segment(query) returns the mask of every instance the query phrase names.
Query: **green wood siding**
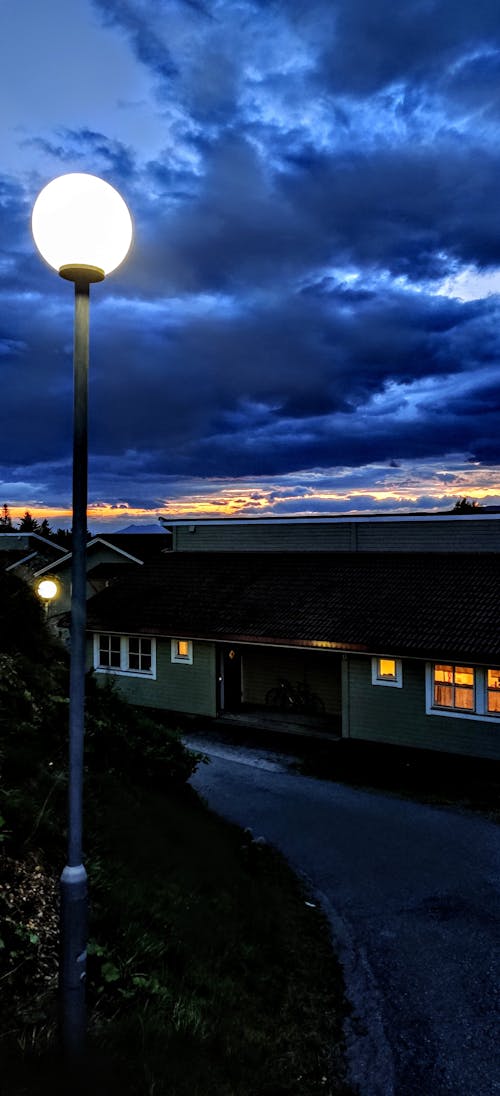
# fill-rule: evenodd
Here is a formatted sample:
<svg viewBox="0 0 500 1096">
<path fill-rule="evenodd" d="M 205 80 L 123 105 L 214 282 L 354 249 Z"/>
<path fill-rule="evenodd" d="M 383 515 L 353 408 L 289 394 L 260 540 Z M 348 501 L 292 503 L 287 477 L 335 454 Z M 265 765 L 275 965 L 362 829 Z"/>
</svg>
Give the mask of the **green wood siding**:
<svg viewBox="0 0 500 1096">
<path fill-rule="evenodd" d="M 426 714 L 425 662 L 403 660 L 403 688 L 396 688 L 371 684 L 371 658 L 348 657 L 346 679 L 347 695 L 344 702 L 348 713 L 348 732 L 350 737 L 360 739 L 495 759 L 500 759 L 500 723 Z"/>
<path fill-rule="evenodd" d="M 102 682 L 111 677 L 121 695 L 131 703 L 142 706 L 185 713 L 212 716 L 216 715 L 215 674 L 215 651 L 213 643 L 193 642 L 193 661 L 191 665 L 171 662 L 171 648 L 170 639 L 158 639 L 156 657 L 156 680 L 116 674 L 96 674 L 97 681 Z M 90 669 L 93 663 L 93 646 L 91 638 L 87 646 L 87 664 Z"/>
<path fill-rule="evenodd" d="M 338 716 L 341 710 L 341 691 L 340 682 L 341 660 L 338 654 L 331 654 L 319 651 L 297 651 L 288 649 L 254 648 L 242 648 L 242 668 L 243 702 L 259 705 L 264 705 L 267 691 L 279 683 L 280 678 L 286 678 L 294 685 L 299 681 L 306 681 L 312 692 L 316 693 L 323 701 L 326 712 Z"/>
<path fill-rule="evenodd" d="M 454 516 L 437 518 L 388 519 L 334 520 L 323 523 L 301 522 L 233 524 L 229 521 L 211 525 L 196 524 L 173 526 L 173 549 L 179 551 L 253 551 L 257 550 L 282 551 L 316 550 L 321 551 L 441 551 L 500 551 L 500 519 L 492 517 Z"/>
<path fill-rule="evenodd" d="M 207 526 L 199 525 L 174 527 L 174 549 L 180 551 L 256 551 L 267 550 L 276 552 L 294 550 L 337 550 L 346 551 L 352 548 L 350 524 L 340 524 L 336 526 L 302 524 L 295 527 L 287 524 L 273 526 L 259 525 L 229 525 Z"/>
</svg>

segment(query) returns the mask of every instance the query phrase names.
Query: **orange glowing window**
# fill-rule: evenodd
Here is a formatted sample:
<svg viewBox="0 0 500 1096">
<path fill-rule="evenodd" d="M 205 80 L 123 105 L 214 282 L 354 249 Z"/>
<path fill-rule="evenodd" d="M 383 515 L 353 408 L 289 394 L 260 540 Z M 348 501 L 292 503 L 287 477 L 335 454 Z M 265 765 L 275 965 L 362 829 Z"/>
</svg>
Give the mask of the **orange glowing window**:
<svg viewBox="0 0 500 1096">
<path fill-rule="evenodd" d="M 487 711 L 493 713 L 500 713 L 500 669 L 488 669 L 487 674 Z"/>
<path fill-rule="evenodd" d="M 193 649 L 191 640 L 173 639 L 171 642 L 171 661 L 173 662 L 186 663 L 191 664 L 193 660 Z"/>
<path fill-rule="evenodd" d="M 434 668 L 433 698 L 435 706 L 470 711 L 475 711 L 474 685 L 475 681 L 473 668 L 449 664 L 437 664 Z"/>
<path fill-rule="evenodd" d="M 384 685 L 399 688 L 403 687 L 402 666 L 401 660 L 389 658 L 379 658 L 374 657 L 372 660 L 372 685 Z"/>
</svg>

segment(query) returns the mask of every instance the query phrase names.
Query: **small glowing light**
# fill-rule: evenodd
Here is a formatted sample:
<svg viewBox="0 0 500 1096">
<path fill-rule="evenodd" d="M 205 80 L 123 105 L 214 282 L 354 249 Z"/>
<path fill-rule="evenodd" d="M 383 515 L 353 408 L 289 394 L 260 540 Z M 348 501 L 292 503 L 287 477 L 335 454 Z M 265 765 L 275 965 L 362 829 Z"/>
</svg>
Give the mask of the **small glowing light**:
<svg viewBox="0 0 500 1096">
<path fill-rule="evenodd" d="M 395 660 L 389 659 L 379 659 L 379 677 L 396 678 L 396 665 Z"/>
<path fill-rule="evenodd" d="M 94 175 L 79 173 L 71 173 L 52 180 L 38 195 L 32 212 L 32 230 L 35 244 L 45 261 L 59 273 L 64 268 L 92 267 L 101 271 L 103 276 L 117 268 L 125 258 L 131 246 L 133 230 L 131 216 L 125 201 L 111 185 Z"/>
<path fill-rule="evenodd" d="M 45 601 L 51 601 L 57 596 L 59 591 L 58 584 L 54 579 L 42 579 L 37 586 L 37 595 Z"/>
</svg>

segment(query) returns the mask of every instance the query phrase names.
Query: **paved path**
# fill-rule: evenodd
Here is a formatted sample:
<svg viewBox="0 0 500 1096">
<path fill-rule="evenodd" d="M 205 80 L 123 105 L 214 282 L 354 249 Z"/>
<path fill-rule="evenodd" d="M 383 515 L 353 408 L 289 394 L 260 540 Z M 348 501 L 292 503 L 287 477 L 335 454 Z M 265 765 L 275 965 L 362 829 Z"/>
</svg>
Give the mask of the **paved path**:
<svg viewBox="0 0 500 1096">
<path fill-rule="evenodd" d="M 500 1096 L 500 829 L 482 818 L 456 811 L 436 808 L 302 776 L 291 770 L 288 759 L 193 738 L 189 742 L 212 755 L 210 764 L 201 766 L 190 782 L 217 812 L 263 836 L 280 849 L 297 871 L 306 874 L 329 916 L 336 948 L 344 968 L 347 991 L 356 1012 L 346 1031 L 352 1079 L 362 1096 Z"/>
</svg>

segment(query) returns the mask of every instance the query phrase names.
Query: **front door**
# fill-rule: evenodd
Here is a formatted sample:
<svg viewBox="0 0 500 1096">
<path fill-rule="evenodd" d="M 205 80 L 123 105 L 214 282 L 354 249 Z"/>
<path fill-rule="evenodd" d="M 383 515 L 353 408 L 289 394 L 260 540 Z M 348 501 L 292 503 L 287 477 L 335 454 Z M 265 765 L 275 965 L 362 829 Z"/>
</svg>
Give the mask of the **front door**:
<svg viewBox="0 0 500 1096">
<path fill-rule="evenodd" d="M 242 694 L 242 678 L 241 655 L 237 647 L 228 646 L 221 649 L 220 653 L 219 684 L 219 708 L 222 712 L 227 711 L 237 711 L 241 708 Z"/>
</svg>

